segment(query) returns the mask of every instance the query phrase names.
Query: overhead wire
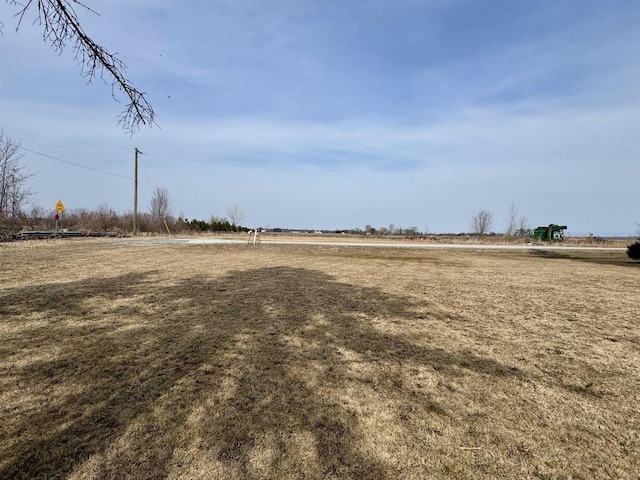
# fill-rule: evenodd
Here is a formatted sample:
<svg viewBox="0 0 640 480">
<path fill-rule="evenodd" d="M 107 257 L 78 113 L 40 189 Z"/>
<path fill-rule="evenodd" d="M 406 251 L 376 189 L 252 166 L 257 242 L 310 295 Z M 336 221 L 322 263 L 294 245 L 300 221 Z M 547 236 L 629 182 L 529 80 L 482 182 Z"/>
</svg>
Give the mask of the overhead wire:
<svg viewBox="0 0 640 480">
<path fill-rule="evenodd" d="M 91 167 L 60 158 L 47 154 L 40 152 L 21 146 L 19 146 L 20 149 L 40 156 L 71 165 L 104 174 L 124 179 L 133 181 L 134 178 L 114 173 Z"/>
</svg>

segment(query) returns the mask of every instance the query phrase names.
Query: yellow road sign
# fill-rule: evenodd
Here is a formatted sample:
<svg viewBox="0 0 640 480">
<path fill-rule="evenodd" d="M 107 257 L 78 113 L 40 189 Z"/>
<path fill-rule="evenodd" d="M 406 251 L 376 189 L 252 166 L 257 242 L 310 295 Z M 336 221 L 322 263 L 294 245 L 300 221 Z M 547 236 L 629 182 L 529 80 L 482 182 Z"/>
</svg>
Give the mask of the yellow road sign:
<svg viewBox="0 0 640 480">
<path fill-rule="evenodd" d="M 62 202 L 59 200 L 56 205 L 56 211 L 59 213 L 57 214 L 62 214 L 65 208 Z"/>
</svg>

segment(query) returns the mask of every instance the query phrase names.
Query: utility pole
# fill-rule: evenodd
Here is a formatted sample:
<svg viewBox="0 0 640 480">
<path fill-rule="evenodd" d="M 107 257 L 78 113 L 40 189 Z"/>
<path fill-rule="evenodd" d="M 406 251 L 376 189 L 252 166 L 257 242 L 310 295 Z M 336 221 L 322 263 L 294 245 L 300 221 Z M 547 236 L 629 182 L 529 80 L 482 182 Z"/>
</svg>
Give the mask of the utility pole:
<svg viewBox="0 0 640 480">
<path fill-rule="evenodd" d="M 138 155 L 141 153 L 136 146 L 135 151 L 135 164 L 134 187 L 134 201 L 133 224 L 133 235 L 137 237 L 138 229 L 137 217 L 138 195 Z"/>
</svg>

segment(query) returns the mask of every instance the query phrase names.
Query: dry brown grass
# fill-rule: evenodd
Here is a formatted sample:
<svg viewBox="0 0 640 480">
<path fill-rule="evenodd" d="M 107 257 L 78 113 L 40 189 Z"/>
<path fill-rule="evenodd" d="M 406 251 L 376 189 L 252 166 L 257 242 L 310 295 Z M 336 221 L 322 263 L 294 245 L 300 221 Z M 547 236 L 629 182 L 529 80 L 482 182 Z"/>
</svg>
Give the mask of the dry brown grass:
<svg viewBox="0 0 640 480">
<path fill-rule="evenodd" d="M 0 245 L 0 478 L 260 479 L 265 478 L 480 479 L 636 479 L 640 473 L 640 387 L 639 266 L 628 262 L 623 252 L 561 252 L 368 249 L 356 247 L 176 245 L 129 246 L 118 240 L 66 240 Z"/>
</svg>

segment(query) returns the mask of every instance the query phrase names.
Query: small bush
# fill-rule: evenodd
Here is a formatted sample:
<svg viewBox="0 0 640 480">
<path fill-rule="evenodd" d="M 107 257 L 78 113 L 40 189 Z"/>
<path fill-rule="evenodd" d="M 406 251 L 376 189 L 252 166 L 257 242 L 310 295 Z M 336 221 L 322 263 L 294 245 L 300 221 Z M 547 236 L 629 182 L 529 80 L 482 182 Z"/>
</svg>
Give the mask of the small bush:
<svg viewBox="0 0 640 480">
<path fill-rule="evenodd" d="M 631 259 L 636 260 L 640 260 L 640 240 L 639 240 L 634 243 L 628 246 L 627 253 L 627 254 Z"/>
</svg>

